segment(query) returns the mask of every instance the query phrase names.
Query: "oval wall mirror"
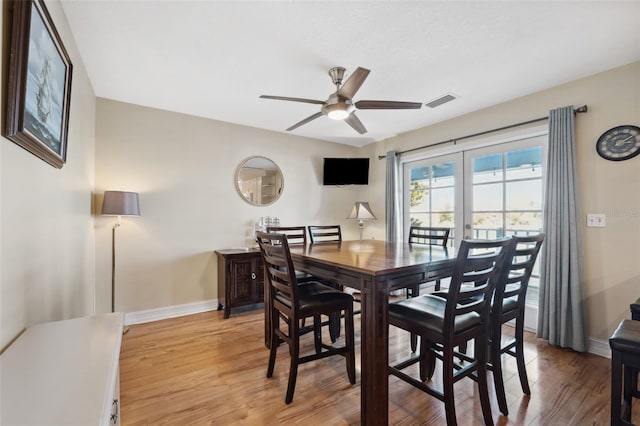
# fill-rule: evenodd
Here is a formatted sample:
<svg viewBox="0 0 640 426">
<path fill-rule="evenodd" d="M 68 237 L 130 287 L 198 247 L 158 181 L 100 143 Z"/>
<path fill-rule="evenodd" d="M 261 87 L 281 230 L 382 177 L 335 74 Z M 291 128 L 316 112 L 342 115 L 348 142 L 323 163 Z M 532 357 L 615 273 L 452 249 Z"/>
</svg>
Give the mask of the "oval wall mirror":
<svg viewBox="0 0 640 426">
<path fill-rule="evenodd" d="M 241 163 L 236 172 L 235 180 L 238 193 L 245 201 L 252 205 L 259 206 L 266 206 L 274 203 L 282 194 L 284 182 L 282 173 L 278 166 L 271 160 L 265 157 L 255 156 L 247 159 Z"/>
</svg>

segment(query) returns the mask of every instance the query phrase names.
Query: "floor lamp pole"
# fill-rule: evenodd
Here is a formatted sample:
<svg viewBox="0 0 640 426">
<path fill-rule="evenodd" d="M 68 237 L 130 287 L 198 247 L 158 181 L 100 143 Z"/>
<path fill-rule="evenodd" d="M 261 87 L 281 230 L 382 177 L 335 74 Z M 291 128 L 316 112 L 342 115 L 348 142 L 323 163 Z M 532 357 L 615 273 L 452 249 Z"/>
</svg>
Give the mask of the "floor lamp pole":
<svg viewBox="0 0 640 426">
<path fill-rule="evenodd" d="M 111 282 L 111 291 L 112 289 L 111 306 L 112 312 L 115 312 L 115 265 L 116 261 L 115 246 L 115 242 L 116 228 L 121 224 L 115 223 L 112 229 L 112 259 Z"/>
</svg>

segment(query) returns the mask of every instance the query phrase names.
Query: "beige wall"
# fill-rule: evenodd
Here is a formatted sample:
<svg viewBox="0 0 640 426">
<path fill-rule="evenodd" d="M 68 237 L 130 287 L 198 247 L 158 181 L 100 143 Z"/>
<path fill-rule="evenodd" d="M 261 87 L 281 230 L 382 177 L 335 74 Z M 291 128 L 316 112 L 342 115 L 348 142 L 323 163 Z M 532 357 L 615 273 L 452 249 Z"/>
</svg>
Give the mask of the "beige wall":
<svg viewBox="0 0 640 426">
<path fill-rule="evenodd" d="M 585 283 L 591 337 L 605 340 L 621 318 L 628 317 L 628 303 L 640 295 L 640 157 L 624 162 L 609 162 L 597 157 L 593 143 L 604 130 L 620 124 L 640 124 L 640 62 L 586 78 L 359 149 L 105 100 L 96 99 L 58 2 L 46 2 L 74 65 L 67 165 L 58 171 L 4 138 L 0 144 L 0 347 L 4 345 L 24 327 L 41 322 L 109 311 L 110 298 L 110 260 L 112 219 L 90 214 L 100 209 L 102 192 L 107 188 L 140 191 L 142 218 L 125 218 L 117 232 L 118 276 L 118 309 L 129 312 L 216 299 L 215 249 L 247 246 L 252 224 L 261 216 L 280 216 L 282 224 L 342 223 L 346 238 L 357 238 L 356 224 L 345 219 L 354 200 L 369 201 L 379 220 L 367 223 L 365 238 L 384 238 L 384 162 L 375 158 L 390 149 L 402 150 L 545 115 L 549 109 L 566 105 L 589 105 L 589 113 L 577 117 L 581 211 L 607 214 L 607 228 L 585 228 Z M 244 203 L 235 192 L 233 175 L 239 162 L 252 155 L 266 155 L 280 165 L 285 177 L 284 197 L 272 206 L 258 208 Z M 373 160 L 368 187 L 322 187 L 321 168 L 323 156 L 368 156 Z"/>
<path fill-rule="evenodd" d="M 251 242 L 253 225 L 261 216 L 278 216 L 282 225 L 342 224 L 347 237 L 357 238 L 357 225 L 346 219 L 361 187 L 325 187 L 321 185 L 323 157 L 352 155 L 358 150 L 347 146 L 272 132 L 102 99 L 97 99 L 96 152 L 96 194 L 102 194 L 104 190 L 128 190 L 140 193 L 141 218 L 123 218 L 123 224 L 117 231 L 117 310 L 131 312 L 217 299 L 217 261 L 213 250 L 248 246 Z M 258 207 L 247 204 L 236 192 L 234 178 L 235 170 L 243 160 L 252 155 L 266 156 L 277 163 L 284 174 L 284 190 L 281 199 L 270 206 Z M 96 283 L 98 290 L 98 311 L 107 311 L 110 294 L 111 227 L 115 219 L 98 217 L 96 221 Z M 381 211 L 384 207 L 372 206 Z"/>
<path fill-rule="evenodd" d="M 589 111 L 585 114 L 579 114 L 576 119 L 578 170 L 584 241 L 584 277 L 590 337 L 606 341 L 622 318 L 629 318 L 629 303 L 640 297 L 640 156 L 627 161 L 617 162 L 607 161 L 599 157 L 595 150 L 595 142 L 604 131 L 617 125 L 628 124 L 640 126 L 640 61 L 626 66 L 569 83 L 406 134 L 366 147 L 367 156 L 381 155 L 391 149 L 404 150 L 544 116 L 553 108 L 569 105 L 579 106 L 587 104 Z M 605 213 L 607 217 L 607 228 L 589 228 L 585 226 L 587 213 Z M 383 192 L 376 187 L 369 187 L 362 195 L 377 204 L 383 202 Z M 372 175 L 384 177 L 384 161 L 374 161 Z"/>
<path fill-rule="evenodd" d="M 95 97 L 59 3 L 47 1 L 47 6 L 74 66 L 72 83 L 67 162 L 63 169 L 56 169 L 4 138 L 0 142 L 0 349 L 25 327 L 42 322 L 93 314 L 94 297 L 94 225 L 91 213 L 91 194 L 94 186 L 95 110 Z M 7 13 L 7 2 L 3 2 L 3 14 Z"/>
</svg>

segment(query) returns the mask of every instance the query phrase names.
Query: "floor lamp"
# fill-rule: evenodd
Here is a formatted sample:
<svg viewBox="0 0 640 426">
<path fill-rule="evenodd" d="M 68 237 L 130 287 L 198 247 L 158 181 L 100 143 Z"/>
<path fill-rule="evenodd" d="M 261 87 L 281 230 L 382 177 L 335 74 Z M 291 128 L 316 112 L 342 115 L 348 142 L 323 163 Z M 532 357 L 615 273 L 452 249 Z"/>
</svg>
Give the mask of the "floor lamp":
<svg viewBox="0 0 640 426">
<path fill-rule="evenodd" d="M 115 313 L 115 265 L 116 261 L 115 248 L 115 234 L 116 230 L 121 224 L 121 216 L 140 216 L 140 211 L 139 206 L 138 193 L 133 192 L 115 191 L 105 191 L 104 196 L 101 214 L 106 215 L 117 216 L 118 218 L 112 229 L 112 269 L 111 274 L 112 282 L 111 311 Z"/>
<path fill-rule="evenodd" d="M 360 240 L 363 240 L 364 222 L 366 220 L 373 220 L 377 219 L 374 214 L 373 214 L 368 202 L 355 202 L 354 206 L 350 214 L 346 219 L 354 219 L 358 220 L 359 229 L 360 235 Z"/>
</svg>

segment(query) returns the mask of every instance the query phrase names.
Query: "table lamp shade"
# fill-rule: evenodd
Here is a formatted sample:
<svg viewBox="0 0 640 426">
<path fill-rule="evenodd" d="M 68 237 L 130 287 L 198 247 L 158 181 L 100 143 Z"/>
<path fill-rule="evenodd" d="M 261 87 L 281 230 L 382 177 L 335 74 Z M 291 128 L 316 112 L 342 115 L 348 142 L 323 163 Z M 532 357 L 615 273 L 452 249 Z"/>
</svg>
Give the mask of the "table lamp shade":
<svg viewBox="0 0 640 426">
<path fill-rule="evenodd" d="M 354 206 L 350 214 L 347 218 L 348 219 L 369 220 L 373 220 L 377 219 L 374 214 L 373 214 L 368 202 L 355 202 Z"/>
<path fill-rule="evenodd" d="M 134 192 L 116 191 L 105 191 L 103 201 L 101 215 L 121 215 L 125 216 L 132 215 L 140 216 L 138 193 Z"/>
</svg>

